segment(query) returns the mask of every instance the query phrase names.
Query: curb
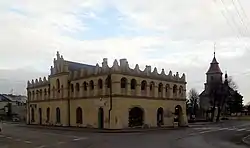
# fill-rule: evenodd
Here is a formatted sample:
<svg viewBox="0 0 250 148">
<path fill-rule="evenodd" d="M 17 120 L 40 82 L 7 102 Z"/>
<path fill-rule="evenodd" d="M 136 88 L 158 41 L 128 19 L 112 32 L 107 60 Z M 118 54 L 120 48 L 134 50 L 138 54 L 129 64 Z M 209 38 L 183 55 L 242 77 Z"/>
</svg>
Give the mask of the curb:
<svg viewBox="0 0 250 148">
<path fill-rule="evenodd" d="M 243 138 L 242 137 L 242 142 L 245 143 L 245 144 L 250 146 L 250 139 L 250 135 L 247 136 Z M 247 140 L 248 138 L 249 140 Z"/>
<path fill-rule="evenodd" d="M 36 128 L 42 129 L 55 130 L 72 131 L 80 132 L 91 133 L 142 133 L 156 131 L 174 130 L 183 129 L 188 127 L 172 128 L 168 127 L 164 128 L 146 129 L 134 129 L 136 130 L 131 129 L 125 130 L 127 129 L 122 130 L 121 128 L 121 130 L 103 129 L 104 130 L 96 129 L 81 128 L 69 127 L 56 127 L 44 126 L 40 126 L 24 125 L 17 125 L 21 127 Z"/>
</svg>

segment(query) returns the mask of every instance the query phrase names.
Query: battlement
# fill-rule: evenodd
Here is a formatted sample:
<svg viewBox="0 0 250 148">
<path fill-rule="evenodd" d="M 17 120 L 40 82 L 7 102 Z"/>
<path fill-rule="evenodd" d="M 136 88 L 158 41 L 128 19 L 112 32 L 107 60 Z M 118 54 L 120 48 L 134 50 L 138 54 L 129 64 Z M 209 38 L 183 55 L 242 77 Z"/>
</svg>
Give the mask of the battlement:
<svg viewBox="0 0 250 148">
<path fill-rule="evenodd" d="M 163 68 L 159 74 L 158 71 L 156 67 L 152 71 L 150 66 L 147 65 L 144 70 L 140 70 L 139 66 L 140 65 L 136 64 L 135 68 L 130 68 L 128 63 L 127 59 L 120 59 L 119 61 L 119 65 L 117 60 L 114 60 L 113 64 L 110 68 L 108 65 L 108 59 L 106 58 L 104 58 L 102 63 L 102 67 L 99 66 L 99 64 L 95 64 L 97 65 L 93 67 L 95 68 L 82 68 L 79 70 L 71 71 L 69 77 L 71 79 L 78 79 L 91 76 L 98 75 L 113 73 L 128 74 L 126 75 L 137 76 L 142 76 L 147 77 L 152 79 L 169 80 L 181 82 L 186 82 L 185 74 L 183 73 L 181 77 L 180 76 L 178 72 L 177 71 L 174 75 L 171 70 L 166 74 L 164 69 Z"/>
<path fill-rule="evenodd" d="M 54 59 L 54 66 L 51 66 L 51 72 L 50 76 L 52 76 L 59 73 L 63 73 L 64 72 L 69 73 L 69 79 L 72 80 L 80 79 L 85 77 L 89 77 L 97 75 L 110 74 L 114 73 L 123 74 L 134 76 L 146 77 L 152 79 L 164 80 L 169 81 L 173 81 L 185 83 L 186 81 L 185 75 L 184 73 L 180 76 L 178 72 L 177 71 L 174 75 L 171 70 L 166 74 L 164 69 L 161 69 L 161 70 L 160 74 L 155 66 L 152 72 L 151 66 L 147 65 L 144 70 L 140 70 L 138 63 L 137 65 L 136 63 L 135 68 L 130 68 L 127 59 L 120 59 L 118 64 L 118 60 L 115 59 L 112 66 L 110 68 L 108 65 L 108 59 L 104 58 L 101 66 L 100 67 L 98 63 L 94 66 L 95 65 L 90 65 L 73 62 L 64 60 L 62 56 L 61 57 L 58 51 L 57 54 L 57 59 Z M 29 81 L 28 82 L 28 87 L 35 87 L 50 83 L 49 82 L 44 76 L 43 80 L 40 78 L 35 80 Z"/>
<path fill-rule="evenodd" d="M 27 86 L 30 87 L 36 87 L 45 85 L 49 84 L 49 82 L 47 78 L 45 76 L 42 80 L 41 76 L 39 79 L 34 79 L 36 80 L 32 79 L 32 80 L 27 82 Z"/>
</svg>

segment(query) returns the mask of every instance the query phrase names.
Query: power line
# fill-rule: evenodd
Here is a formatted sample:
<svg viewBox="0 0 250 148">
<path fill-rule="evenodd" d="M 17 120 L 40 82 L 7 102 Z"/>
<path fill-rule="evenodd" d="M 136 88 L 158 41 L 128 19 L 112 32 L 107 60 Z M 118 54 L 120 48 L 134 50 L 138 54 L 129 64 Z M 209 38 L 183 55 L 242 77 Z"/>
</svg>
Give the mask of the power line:
<svg viewBox="0 0 250 148">
<path fill-rule="evenodd" d="M 248 32 L 248 28 L 246 24 L 245 26 L 245 22 L 239 11 L 239 10 L 234 1 L 235 0 L 231 0 L 233 5 L 234 5 L 234 7 L 239 17 L 241 22 L 244 26 L 245 27 L 247 32 Z"/>
</svg>

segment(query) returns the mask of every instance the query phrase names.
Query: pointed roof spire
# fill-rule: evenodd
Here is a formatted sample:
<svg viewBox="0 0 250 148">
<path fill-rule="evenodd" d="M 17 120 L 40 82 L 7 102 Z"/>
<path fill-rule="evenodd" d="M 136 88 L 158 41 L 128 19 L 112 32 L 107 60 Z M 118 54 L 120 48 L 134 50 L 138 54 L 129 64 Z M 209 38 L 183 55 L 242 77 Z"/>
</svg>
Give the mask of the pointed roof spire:
<svg viewBox="0 0 250 148">
<path fill-rule="evenodd" d="M 217 73 L 222 74 L 222 72 L 219 66 L 219 64 L 216 59 L 215 51 L 216 47 L 216 43 L 214 43 L 214 56 L 212 62 L 210 63 L 210 67 L 208 71 L 207 70 L 207 74 L 213 74 Z"/>
</svg>

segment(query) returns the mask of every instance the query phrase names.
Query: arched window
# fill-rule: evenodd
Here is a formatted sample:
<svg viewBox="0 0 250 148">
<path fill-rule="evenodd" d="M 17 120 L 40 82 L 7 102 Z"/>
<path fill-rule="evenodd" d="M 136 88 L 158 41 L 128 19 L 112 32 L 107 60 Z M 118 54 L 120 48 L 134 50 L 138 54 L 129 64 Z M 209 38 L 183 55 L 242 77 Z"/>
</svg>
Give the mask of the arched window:
<svg viewBox="0 0 250 148">
<path fill-rule="evenodd" d="M 84 82 L 83 85 L 84 91 L 87 91 L 87 82 Z"/>
<path fill-rule="evenodd" d="M 61 123 L 61 119 L 60 108 L 58 106 L 56 109 L 56 123 Z"/>
<path fill-rule="evenodd" d="M 76 110 L 76 123 L 78 124 L 82 124 L 83 123 L 82 116 L 82 110 L 79 106 Z"/>
<path fill-rule="evenodd" d="M 71 84 L 71 92 L 74 92 L 74 86 L 75 85 Z"/>
<path fill-rule="evenodd" d="M 121 88 L 126 88 L 127 86 L 127 79 L 123 77 L 121 80 Z"/>
<path fill-rule="evenodd" d="M 169 88 L 169 84 L 166 84 L 165 89 L 165 93 L 166 97 L 169 97 L 169 92 L 170 94 L 169 90 L 170 86 Z"/>
<path fill-rule="evenodd" d="M 35 99 L 35 91 L 32 91 L 32 98 Z"/>
<path fill-rule="evenodd" d="M 136 84 L 137 86 L 136 82 L 137 83 L 135 79 L 132 79 L 131 82 L 131 89 L 134 90 L 136 89 Z"/>
<path fill-rule="evenodd" d="M 59 94 L 60 92 L 60 82 L 58 78 L 56 81 L 56 88 L 58 92 Z"/>
<path fill-rule="evenodd" d="M 29 90 L 28 95 L 28 100 L 31 100 L 31 92 Z"/>
<path fill-rule="evenodd" d="M 161 83 L 159 83 L 158 88 L 158 92 L 161 92 L 159 93 L 163 92 L 163 84 Z"/>
<path fill-rule="evenodd" d="M 154 91 L 155 85 L 155 84 L 152 80 L 150 83 L 150 91 Z"/>
<path fill-rule="evenodd" d="M 47 89 L 45 87 L 44 92 L 44 96 L 48 95 L 47 94 Z"/>
<path fill-rule="evenodd" d="M 99 79 L 98 82 L 98 88 L 101 89 L 103 88 L 103 83 L 102 79 Z"/>
<path fill-rule="evenodd" d="M 90 87 L 90 90 L 94 90 L 94 81 L 92 79 L 89 83 Z"/>
<path fill-rule="evenodd" d="M 80 87 L 79 83 L 76 83 L 76 91 L 79 92 L 80 91 Z"/>
<path fill-rule="evenodd" d="M 49 122 L 50 120 L 50 108 L 48 107 L 46 111 L 46 114 L 47 120 L 45 121 Z"/>
<path fill-rule="evenodd" d="M 31 108 L 31 122 L 35 122 L 35 119 L 34 108 Z"/>
<path fill-rule="evenodd" d="M 40 89 L 40 96 L 42 96 L 42 89 Z"/>
<path fill-rule="evenodd" d="M 181 97 L 183 94 L 183 87 L 181 85 L 179 88 L 179 93 Z"/>
<path fill-rule="evenodd" d="M 39 95 L 39 90 L 36 90 L 36 95 L 38 101 Z"/>
<path fill-rule="evenodd" d="M 177 85 L 174 85 L 173 88 L 173 94 L 176 95 L 177 95 Z"/>
<path fill-rule="evenodd" d="M 141 83 L 141 89 L 142 91 L 146 91 L 147 83 L 144 79 Z"/>
<path fill-rule="evenodd" d="M 108 76 L 105 81 L 105 84 L 107 88 L 110 88 L 111 84 L 111 78 L 112 77 Z"/>
</svg>

